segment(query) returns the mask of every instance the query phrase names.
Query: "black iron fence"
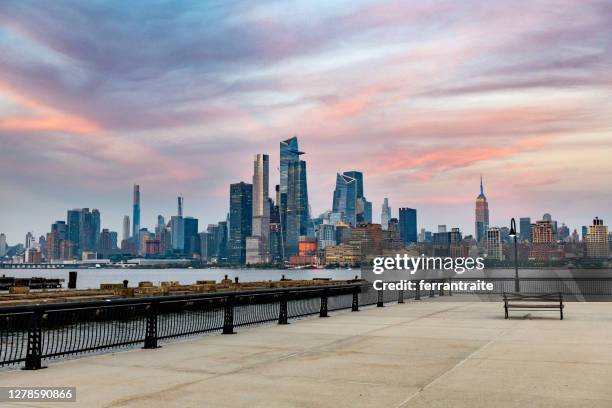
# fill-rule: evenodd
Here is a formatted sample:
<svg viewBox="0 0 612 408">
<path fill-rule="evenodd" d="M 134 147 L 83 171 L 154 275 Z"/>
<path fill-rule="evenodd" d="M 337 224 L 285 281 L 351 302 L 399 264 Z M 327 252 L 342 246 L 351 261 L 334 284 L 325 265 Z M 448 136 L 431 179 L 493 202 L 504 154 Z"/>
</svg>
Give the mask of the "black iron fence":
<svg viewBox="0 0 612 408">
<path fill-rule="evenodd" d="M 493 285 L 493 291 L 456 290 L 438 289 L 420 290 L 418 283 L 415 290 L 376 291 L 368 283 L 360 282 L 344 285 L 259 290 L 188 295 L 47 304 L 0 308 L 0 366 L 23 364 L 25 369 L 39 369 L 44 360 L 121 347 L 142 345 L 146 348 L 157 348 L 159 340 L 209 333 L 231 334 L 238 327 L 269 323 L 287 324 L 290 319 L 316 315 L 327 317 L 329 312 L 344 310 L 358 311 L 361 306 L 374 305 L 381 307 L 390 302 L 404 303 L 407 299 L 419 300 L 438 295 L 499 295 L 514 291 L 514 278 L 480 278 Z M 520 280 L 521 294 L 561 293 L 566 296 L 602 297 L 612 299 L 612 278 L 562 278 L 552 279 L 526 278 Z M 454 283 L 460 280 L 465 283 L 476 282 L 477 278 L 445 278 L 425 282 Z"/>
<path fill-rule="evenodd" d="M 123 299 L 9 307 L 0 308 L 0 366 L 23 364 L 25 369 L 40 369 L 44 360 L 141 344 L 145 348 L 156 348 L 160 340 L 206 333 L 216 333 L 231 334 L 238 327 L 275 322 L 286 324 L 292 319 L 313 315 L 327 317 L 329 312 L 346 309 L 356 311 L 362 306 L 398 301 L 401 296 L 396 292 L 378 292 L 362 282 L 352 284 L 280 289 L 274 289 L 175 296 Z"/>
</svg>

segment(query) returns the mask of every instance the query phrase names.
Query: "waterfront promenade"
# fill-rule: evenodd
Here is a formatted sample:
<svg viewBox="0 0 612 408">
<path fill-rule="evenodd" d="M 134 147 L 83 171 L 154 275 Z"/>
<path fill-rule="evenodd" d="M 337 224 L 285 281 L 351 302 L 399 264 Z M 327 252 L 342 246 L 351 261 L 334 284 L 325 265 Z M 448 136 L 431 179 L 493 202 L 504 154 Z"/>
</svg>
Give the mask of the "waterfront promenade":
<svg viewBox="0 0 612 408">
<path fill-rule="evenodd" d="M 239 330 L 233 335 L 213 335 L 181 340 L 154 350 L 134 350 L 48 363 L 49 368 L 38 371 L 11 371 L 0 373 L 0 386 L 77 386 L 77 403 L 64 403 L 69 407 L 336 407 L 611 407 L 612 402 L 612 309 L 609 303 L 567 303 L 563 322 L 555 312 L 513 312 L 514 319 L 503 320 L 502 303 L 456 301 L 447 297 L 376 308 L 364 308 L 358 312 L 333 313 L 333 317 L 294 321 L 288 326 L 269 325 Z M 18 403 L 11 406 L 58 407 L 57 403 Z"/>
</svg>

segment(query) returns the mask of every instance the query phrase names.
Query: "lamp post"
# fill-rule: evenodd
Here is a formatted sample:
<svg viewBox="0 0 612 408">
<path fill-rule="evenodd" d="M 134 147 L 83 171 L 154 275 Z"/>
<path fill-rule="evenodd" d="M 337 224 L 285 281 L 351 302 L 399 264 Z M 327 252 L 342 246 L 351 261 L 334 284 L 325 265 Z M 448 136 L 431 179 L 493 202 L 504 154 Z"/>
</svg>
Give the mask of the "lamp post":
<svg viewBox="0 0 612 408">
<path fill-rule="evenodd" d="M 514 252 L 515 274 L 515 292 L 519 293 L 520 291 L 519 279 L 518 268 L 518 259 L 517 238 L 516 223 L 514 218 L 511 219 L 511 224 L 509 236 L 514 238 Z"/>
</svg>

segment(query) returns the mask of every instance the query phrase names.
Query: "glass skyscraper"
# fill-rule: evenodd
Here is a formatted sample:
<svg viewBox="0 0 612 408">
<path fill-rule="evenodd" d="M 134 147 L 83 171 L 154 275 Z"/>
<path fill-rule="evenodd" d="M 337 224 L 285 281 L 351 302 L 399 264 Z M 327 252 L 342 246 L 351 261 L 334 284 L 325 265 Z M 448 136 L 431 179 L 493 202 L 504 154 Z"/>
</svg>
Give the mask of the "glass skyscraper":
<svg viewBox="0 0 612 408">
<path fill-rule="evenodd" d="M 353 177 L 346 173 L 342 174 L 338 173 L 336 180 L 336 187 L 333 194 L 333 200 L 332 211 L 335 213 L 341 213 L 344 222 L 353 226 L 354 227 L 357 225 L 356 212 L 358 185 L 358 181 Z"/>
<path fill-rule="evenodd" d="M 303 235 L 308 235 L 309 213 L 306 170 L 306 162 L 301 160 L 296 162 L 290 162 L 288 166 L 287 183 L 287 209 L 285 257 L 293 256 L 298 254 L 299 237 Z"/>
<path fill-rule="evenodd" d="M 280 142 L 280 169 L 279 200 L 277 200 L 277 205 L 279 206 L 282 243 L 281 251 L 283 258 L 287 256 L 285 249 L 287 244 L 287 226 L 288 222 L 287 218 L 288 208 L 289 171 L 290 164 L 299 163 L 299 157 L 303 154 L 298 147 L 298 140 L 295 136 L 291 138 Z"/>
<path fill-rule="evenodd" d="M 417 243 L 417 213 L 416 209 L 408 208 L 399 208 L 399 225 L 400 239 L 406 244 L 413 243 Z"/>
<path fill-rule="evenodd" d="M 241 182 L 230 185 L 230 215 L 229 238 L 229 262 L 236 264 L 244 264 L 246 260 L 246 238 L 252 235 L 252 184 Z"/>
<path fill-rule="evenodd" d="M 198 219 L 191 217 L 183 217 L 184 243 L 184 252 L 187 256 L 192 257 L 194 253 L 198 253 L 200 244 L 199 242 L 198 229 Z"/>
<path fill-rule="evenodd" d="M 139 185 L 133 185 L 133 206 L 132 229 L 132 236 L 135 242 L 138 242 L 138 236 L 140 228 L 140 189 Z"/>
<path fill-rule="evenodd" d="M 531 221 L 530 217 L 529 217 L 520 218 L 519 226 L 520 228 L 520 240 L 523 241 L 527 241 L 531 242 L 532 241 L 531 232 Z"/>
</svg>

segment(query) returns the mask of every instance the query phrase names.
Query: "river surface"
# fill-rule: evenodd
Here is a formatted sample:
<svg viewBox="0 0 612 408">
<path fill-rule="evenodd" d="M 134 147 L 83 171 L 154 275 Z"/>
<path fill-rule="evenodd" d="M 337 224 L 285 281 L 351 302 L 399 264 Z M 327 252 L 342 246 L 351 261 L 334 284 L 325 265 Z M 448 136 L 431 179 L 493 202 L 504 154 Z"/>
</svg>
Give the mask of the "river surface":
<svg viewBox="0 0 612 408">
<path fill-rule="evenodd" d="M 283 275 L 289 279 L 299 279 L 326 278 L 348 280 L 360 275 L 360 269 L 347 270 L 343 269 L 297 270 L 261 269 L 224 269 L 220 268 L 208 269 L 188 269 L 184 268 L 172 269 L 118 269 L 114 268 L 82 269 L 4 269 L 0 270 L 0 275 L 22 278 L 38 277 L 53 278 L 61 278 L 65 279 L 63 287 L 67 287 L 69 271 L 77 271 L 77 289 L 86 289 L 99 288 L 101 283 L 121 283 L 124 279 L 129 281 L 129 286 L 136 286 L 141 281 L 149 281 L 156 285 L 163 281 L 177 281 L 181 284 L 191 284 L 199 280 L 214 280 L 218 282 L 226 275 L 231 279 L 238 277 L 240 281 L 250 282 L 257 281 L 280 280 Z"/>
</svg>

